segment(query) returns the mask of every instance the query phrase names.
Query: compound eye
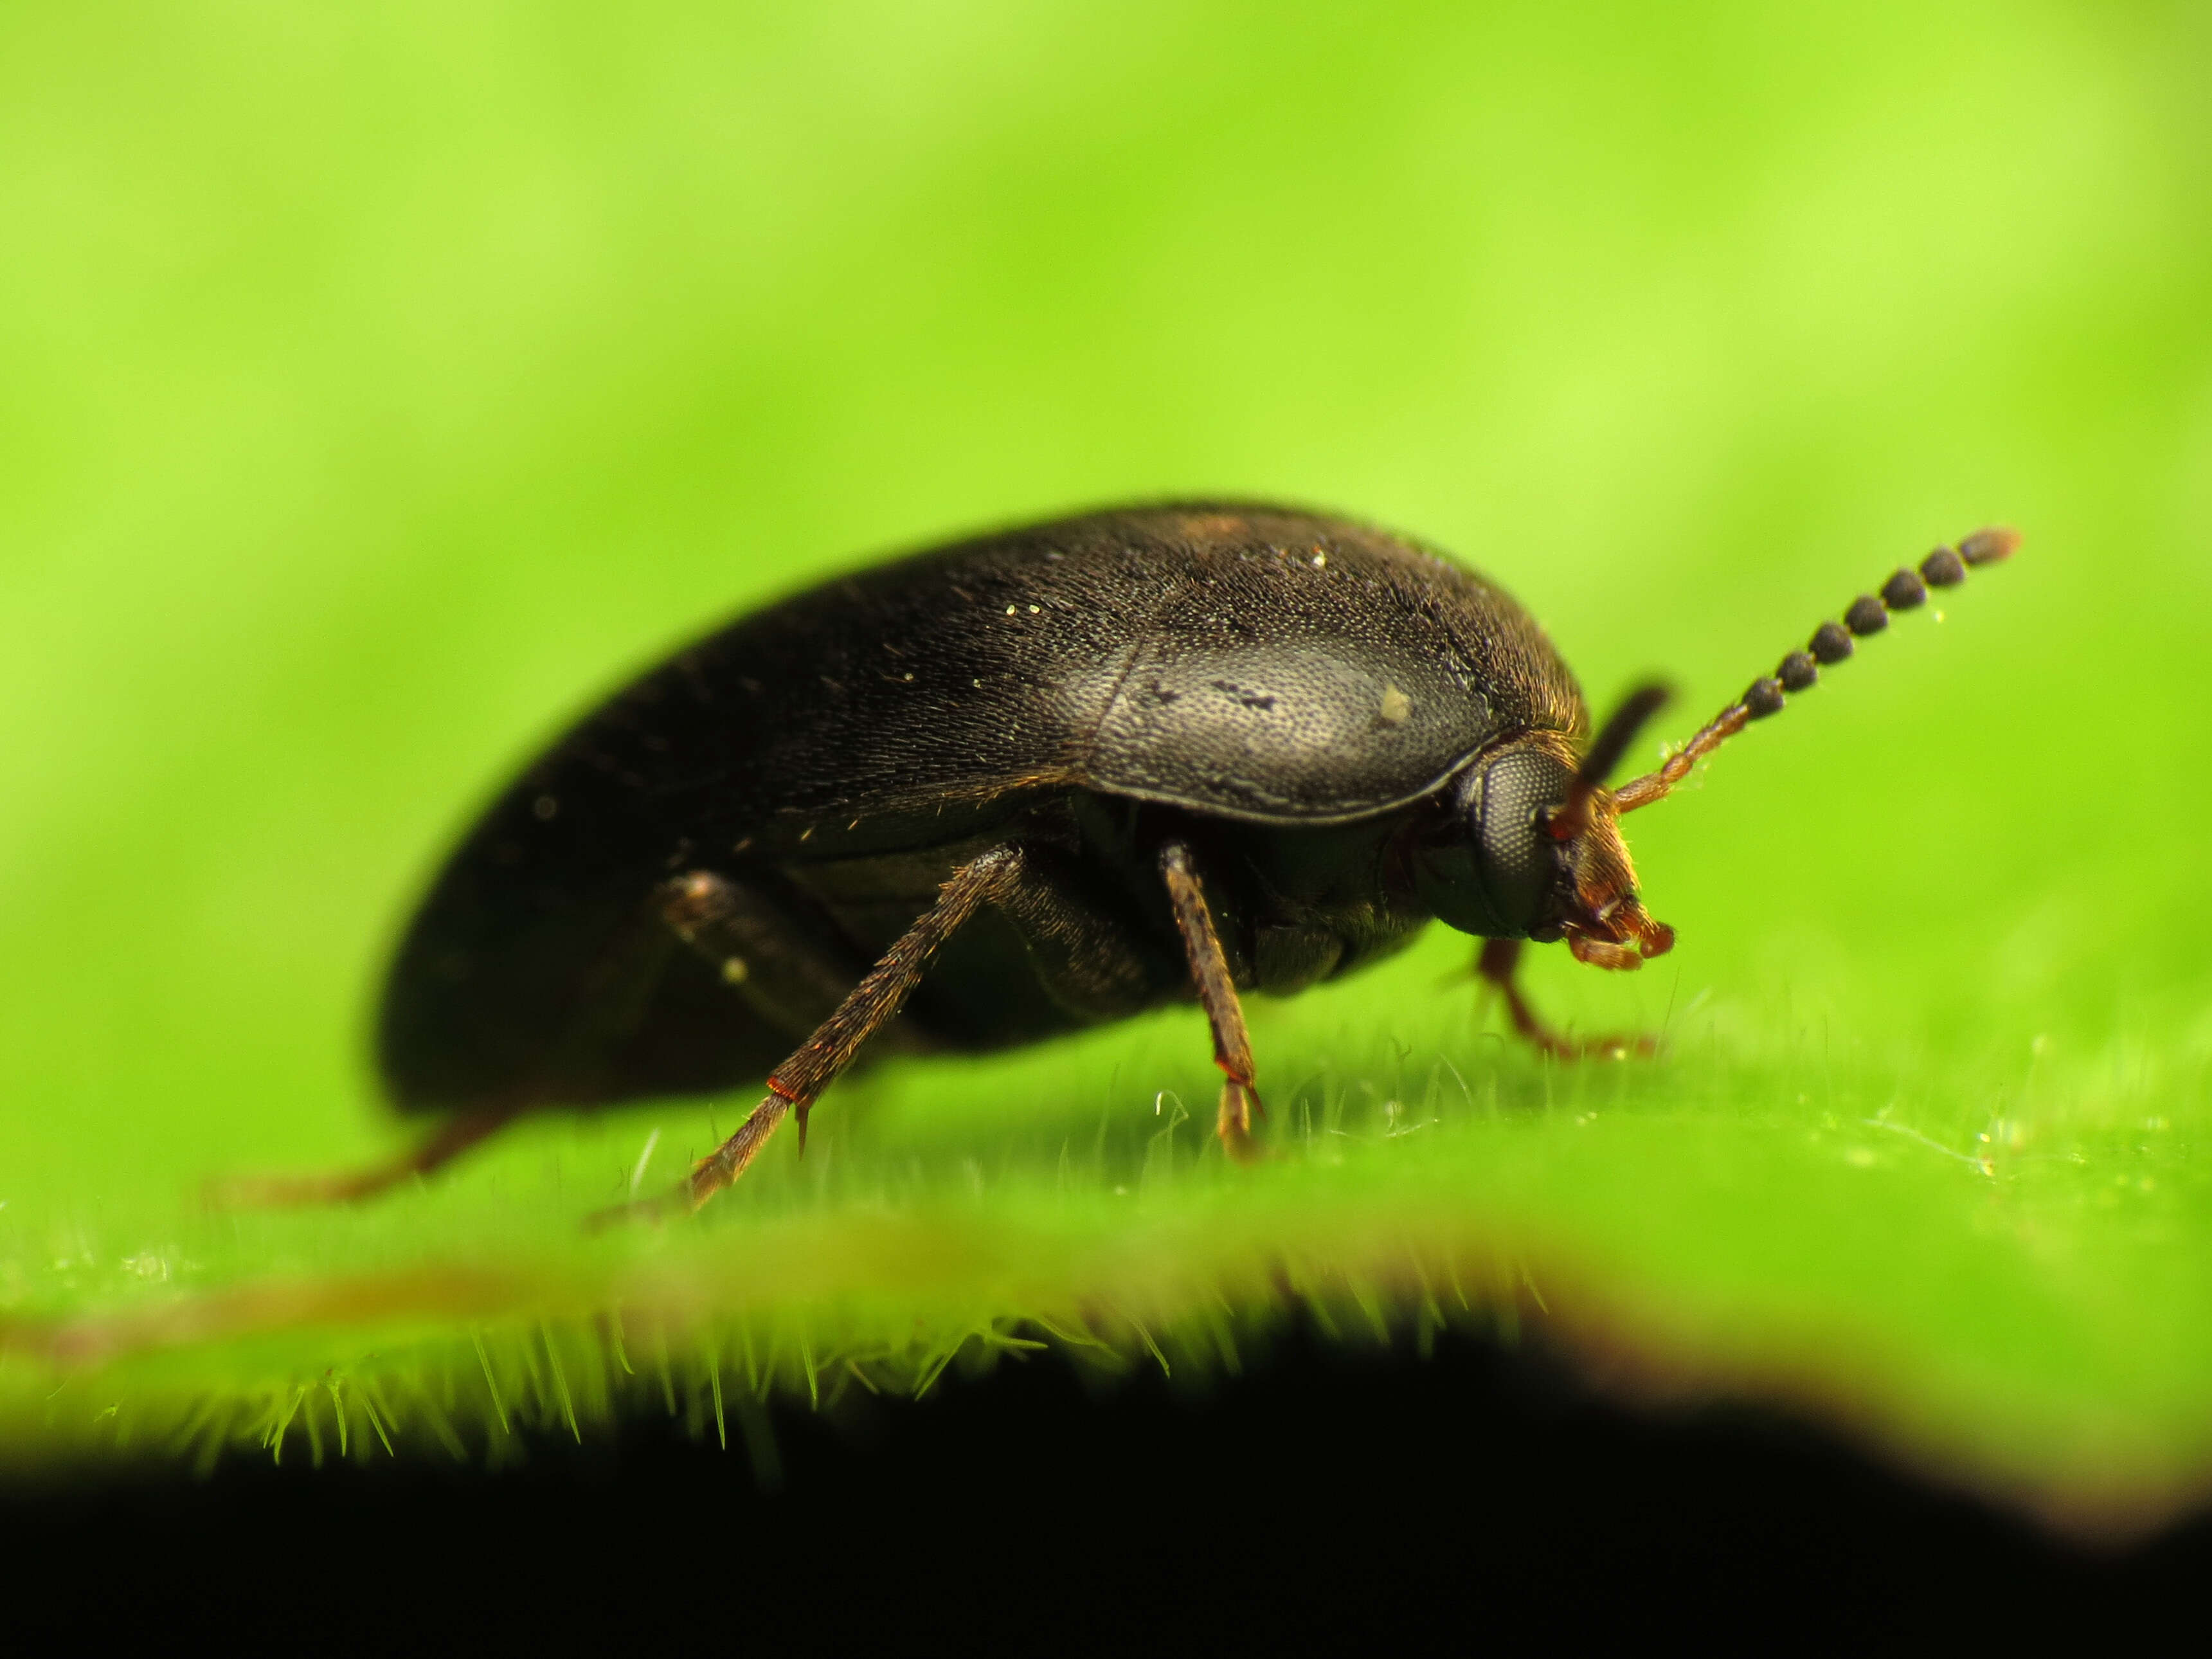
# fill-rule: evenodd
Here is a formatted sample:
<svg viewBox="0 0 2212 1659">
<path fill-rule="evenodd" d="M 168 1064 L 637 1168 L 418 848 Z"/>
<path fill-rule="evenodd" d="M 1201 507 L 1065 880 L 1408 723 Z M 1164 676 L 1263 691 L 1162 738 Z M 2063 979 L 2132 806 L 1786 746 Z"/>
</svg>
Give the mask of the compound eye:
<svg viewBox="0 0 2212 1659">
<path fill-rule="evenodd" d="M 1557 876 L 1555 845 L 1541 828 L 1541 814 L 1564 800 L 1573 777 L 1570 769 L 1557 758 L 1541 749 L 1521 747 L 1506 750 L 1482 769 L 1474 810 L 1480 876 L 1495 913 L 1518 935 L 1537 923 Z"/>
</svg>

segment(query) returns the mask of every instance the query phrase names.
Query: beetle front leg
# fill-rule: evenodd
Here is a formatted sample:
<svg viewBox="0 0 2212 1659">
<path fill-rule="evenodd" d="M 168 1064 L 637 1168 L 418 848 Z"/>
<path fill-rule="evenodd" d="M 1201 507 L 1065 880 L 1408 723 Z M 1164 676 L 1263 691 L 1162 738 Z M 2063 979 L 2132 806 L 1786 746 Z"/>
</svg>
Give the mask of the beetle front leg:
<svg viewBox="0 0 2212 1659">
<path fill-rule="evenodd" d="M 806 1116 L 817 1098 L 849 1064 L 869 1037 L 896 1016 L 936 952 L 950 936 L 1018 877 L 1024 860 L 1019 847 L 1008 844 L 987 851 L 957 870 L 940 888 L 938 899 L 893 945 L 812 1034 L 769 1076 L 767 1096 L 720 1147 L 697 1163 L 672 1201 L 694 1211 L 738 1179 L 787 1115 L 798 1115 L 803 1146 Z M 603 1217 L 660 1210 L 660 1204 L 603 1211 Z"/>
<path fill-rule="evenodd" d="M 1224 1075 L 1216 1129 L 1225 1152 L 1236 1162 L 1249 1164 L 1260 1156 L 1250 1134 L 1252 1115 L 1266 1115 L 1254 1082 L 1254 1065 L 1248 1034 L 1231 973 L 1186 845 L 1172 841 L 1161 851 L 1160 865 L 1199 998 L 1212 1029 L 1216 1062 Z"/>
<path fill-rule="evenodd" d="M 1543 1053 L 1558 1059 L 1577 1059 L 1599 1055 L 1619 1057 L 1631 1052 L 1647 1057 L 1656 1052 L 1657 1039 L 1647 1034 L 1584 1039 L 1570 1038 L 1548 1024 L 1535 1011 L 1514 980 L 1525 941 L 1506 938 L 1485 940 L 1478 961 L 1477 975 L 1500 991 L 1516 1033 Z"/>
</svg>

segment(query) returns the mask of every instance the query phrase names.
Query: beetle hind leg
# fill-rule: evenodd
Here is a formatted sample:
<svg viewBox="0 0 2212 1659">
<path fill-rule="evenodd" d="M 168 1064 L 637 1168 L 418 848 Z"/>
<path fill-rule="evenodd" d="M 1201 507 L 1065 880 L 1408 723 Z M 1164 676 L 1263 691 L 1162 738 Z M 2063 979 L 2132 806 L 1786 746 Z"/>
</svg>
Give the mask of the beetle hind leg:
<svg viewBox="0 0 2212 1659">
<path fill-rule="evenodd" d="M 1254 1079 L 1254 1064 L 1248 1033 L 1231 975 L 1187 846 L 1172 841 L 1161 851 L 1161 869 L 1198 996 L 1212 1030 L 1216 1062 L 1224 1075 L 1217 1119 L 1217 1132 L 1226 1154 L 1236 1162 L 1249 1164 L 1261 1156 L 1251 1133 L 1252 1118 L 1266 1116 Z"/>
<path fill-rule="evenodd" d="M 1542 1053 L 1556 1059 L 1569 1060 L 1595 1057 L 1651 1056 L 1657 1052 L 1657 1038 L 1649 1034 L 1633 1034 L 1581 1039 L 1568 1036 L 1542 1019 L 1514 980 L 1525 942 L 1518 939 L 1485 940 L 1475 967 L 1478 976 L 1501 994 L 1515 1033 Z"/>
<path fill-rule="evenodd" d="M 937 900 L 893 945 L 799 1048 L 777 1066 L 768 1080 L 768 1095 L 727 1140 L 696 1164 L 678 1191 L 664 1200 L 617 1206 L 592 1218 L 594 1224 L 628 1217 L 658 1216 L 670 1209 L 696 1210 L 742 1175 L 787 1116 L 796 1115 L 802 1129 L 814 1101 L 852 1062 L 869 1038 L 896 1016 L 936 952 L 956 930 L 1018 877 L 1024 862 L 1020 848 L 1009 843 L 985 852 L 957 870 L 940 889 Z"/>
<path fill-rule="evenodd" d="M 204 1190 L 207 1204 L 218 1210 L 294 1208 L 344 1202 L 375 1196 L 413 1176 L 427 1175 L 508 1124 L 520 1109 L 501 1107 L 455 1113 L 410 1150 L 366 1168 L 315 1174 L 221 1177 L 208 1182 Z"/>
</svg>

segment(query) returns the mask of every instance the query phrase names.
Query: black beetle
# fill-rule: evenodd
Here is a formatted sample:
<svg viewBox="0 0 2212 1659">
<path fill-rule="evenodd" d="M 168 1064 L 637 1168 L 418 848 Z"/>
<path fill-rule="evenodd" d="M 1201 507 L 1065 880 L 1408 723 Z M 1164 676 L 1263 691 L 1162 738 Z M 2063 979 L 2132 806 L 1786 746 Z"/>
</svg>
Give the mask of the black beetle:
<svg viewBox="0 0 2212 1659">
<path fill-rule="evenodd" d="M 360 1194 L 435 1165 L 521 1112 L 720 1089 L 765 1074 L 769 1095 L 676 1196 L 697 1205 L 738 1177 L 787 1113 L 805 1113 L 866 1040 L 911 1052 L 1000 1049 L 1194 996 L 1207 1016 L 1224 1082 L 1218 1133 L 1231 1156 L 1247 1156 L 1257 1097 L 1238 991 L 1291 993 L 1400 949 L 1432 918 L 1484 939 L 1479 972 L 1502 991 L 1516 1030 L 1553 1052 L 1580 1052 L 1541 1025 L 1512 983 L 1522 942 L 1565 940 L 1583 962 L 1632 969 L 1674 939 L 1643 906 L 1616 817 L 1662 798 L 1702 757 L 1905 609 L 2014 548 L 2011 532 L 1982 531 L 1858 600 L 1651 773 L 1611 790 L 1604 783 L 1664 693 L 1637 692 L 1595 737 L 1574 679 L 1534 620 L 1498 588 L 1412 540 L 1338 518 L 1256 503 L 1181 503 L 1103 512 L 963 541 L 839 578 L 735 622 L 636 680 L 557 741 L 485 814 L 441 873 L 400 945 L 380 1010 L 379 1064 L 398 1107 L 447 1119 L 422 1147 L 380 1169 L 283 1188 L 290 1196 Z"/>
</svg>

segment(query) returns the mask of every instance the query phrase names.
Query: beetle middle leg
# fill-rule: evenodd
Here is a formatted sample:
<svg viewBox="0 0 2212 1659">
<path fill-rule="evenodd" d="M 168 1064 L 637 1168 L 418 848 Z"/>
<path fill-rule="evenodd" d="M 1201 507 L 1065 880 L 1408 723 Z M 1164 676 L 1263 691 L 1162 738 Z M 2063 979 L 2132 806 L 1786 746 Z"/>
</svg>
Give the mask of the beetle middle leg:
<svg viewBox="0 0 2212 1659">
<path fill-rule="evenodd" d="M 1187 846 L 1170 841 L 1161 851 L 1160 866 L 1200 1000 L 1212 1028 L 1217 1064 L 1224 1074 L 1216 1129 L 1226 1154 L 1238 1162 L 1251 1162 L 1260 1156 L 1249 1133 L 1252 1114 L 1266 1115 L 1254 1082 L 1254 1064 L 1248 1034 L 1234 982 Z"/>
<path fill-rule="evenodd" d="M 1545 1055 L 1561 1059 L 1577 1059 L 1595 1055 L 1656 1054 L 1656 1039 L 1647 1034 L 1577 1039 L 1565 1035 L 1539 1016 L 1514 979 L 1525 942 L 1517 938 L 1485 940 L 1477 962 L 1477 975 L 1500 991 L 1516 1033 Z"/>
</svg>

